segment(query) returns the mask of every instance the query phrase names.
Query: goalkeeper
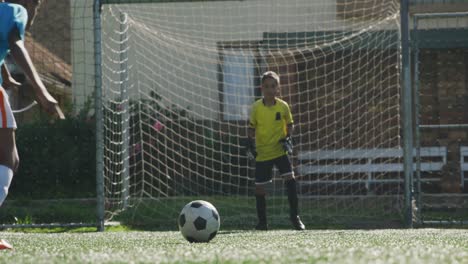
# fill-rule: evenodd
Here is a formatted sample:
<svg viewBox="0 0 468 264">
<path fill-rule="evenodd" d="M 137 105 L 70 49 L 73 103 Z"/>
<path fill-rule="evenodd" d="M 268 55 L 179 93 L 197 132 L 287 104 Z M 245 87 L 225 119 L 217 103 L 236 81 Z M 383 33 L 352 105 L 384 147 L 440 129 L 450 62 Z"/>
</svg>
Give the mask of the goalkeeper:
<svg viewBox="0 0 468 264">
<path fill-rule="evenodd" d="M 258 218 L 257 230 L 268 230 L 266 211 L 266 195 L 265 184 L 272 182 L 273 166 L 277 167 L 282 178 L 284 178 L 290 207 L 290 219 L 293 225 L 296 230 L 304 230 L 306 226 L 301 222 L 298 212 L 298 206 L 297 185 L 291 163 L 287 154 L 292 154 L 292 147 L 291 136 L 293 128 L 293 121 L 290 109 L 286 102 L 276 97 L 279 90 L 279 77 L 275 72 L 269 71 L 263 74 L 261 80 L 261 85 L 263 98 L 254 103 L 251 110 L 247 152 L 249 158 L 256 160 L 255 171 L 255 188 L 256 206 Z"/>
</svg>

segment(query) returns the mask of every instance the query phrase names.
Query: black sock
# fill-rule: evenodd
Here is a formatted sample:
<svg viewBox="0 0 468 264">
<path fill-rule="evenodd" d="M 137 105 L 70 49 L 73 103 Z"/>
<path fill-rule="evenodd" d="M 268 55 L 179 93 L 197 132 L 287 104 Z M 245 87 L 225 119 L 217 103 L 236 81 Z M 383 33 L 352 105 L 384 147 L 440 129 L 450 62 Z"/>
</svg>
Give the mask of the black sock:
<svg viewBox="0 0 468 264">
<path fill-rule="evenodd" d="M 266 202 L 265 195 L 255 195 L 256 201 L 257 216 L 258 216 L 259 223 L 264 224 L 266 224 Z"/>
<path fill-rule="evenodd" d="M 297 216 L 298 214 L 298 202 L 297 187 L 296 180 L 294 179 L 290 179 L 285 182 L 285 183 L 287 190 L 287 194 L 290 207 L 290 216 L 293 217 Z"/>
</svg>

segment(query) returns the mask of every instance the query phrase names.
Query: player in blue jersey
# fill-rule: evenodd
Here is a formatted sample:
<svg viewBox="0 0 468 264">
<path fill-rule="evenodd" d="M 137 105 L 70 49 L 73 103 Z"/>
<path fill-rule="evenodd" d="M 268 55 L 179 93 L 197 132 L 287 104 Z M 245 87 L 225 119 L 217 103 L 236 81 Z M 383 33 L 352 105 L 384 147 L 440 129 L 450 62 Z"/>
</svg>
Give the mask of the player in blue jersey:
<svg viewBox="0 0 468 264">
<path fill-rule="evenodd" d="M 49 93 L 40 79 L 38 74 L 24 45 L 24 40 L 25 30 L 31 26 L 34 20 L 37 11 L 40 4 L 40 0 L 6 0 L 8 1 L 0 0 L 0 64 L 2 76 L 7 78 L 11 81 L 8 71 L 4 64 L 5 58 L 9 53 L 18 66 L 21 67 L 24 73 L 28 78 L 34 90 L 36 100 L 45 111 L 62 119 L 64 118 L 63 114 L 57 102 Z M 2 85 L 3 80 L 0 76 L 0 207 L 7 196 L 13 175 L 17 169 L 19 164 L 19 158 L 15 141 L 15 135 L 16 123 L 5 90 Z M 5 240 L 0 240 L 0 249 L 11 249 L 11 246 Z"/>
</svg>

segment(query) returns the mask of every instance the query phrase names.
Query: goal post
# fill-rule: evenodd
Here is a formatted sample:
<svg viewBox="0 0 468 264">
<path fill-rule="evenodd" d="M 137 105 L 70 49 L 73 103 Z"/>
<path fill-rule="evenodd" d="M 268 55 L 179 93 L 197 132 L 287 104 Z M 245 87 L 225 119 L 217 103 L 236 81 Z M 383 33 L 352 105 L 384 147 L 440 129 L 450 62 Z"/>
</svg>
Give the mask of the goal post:
<svg viewBox="0 0 468 264">
<path fill-rule="evenodd" d="M 404 166 L 404 219 L 406 227 L 411 228 L 413 225 L 413 207 L 412 203 L 413 183 L 413 121 L 413 104 L 411 78 L 410 53 L 410 37 L 409 14 L 409 0 L 402 0 L 400 8 L 401 30 L 401 60 L 402 69 L 401 67 L 402 92 L 403 96 L 402 102 L 403 106 L 403 130 Z"/>
<path fill-rule="evenodd" d="M 165 0 L 95 0 L 94 12 L 95 91 L 97 151 L 98 208 L 100 225 L 130 210 L 136 223 L 152 222 L 156 225 L 173 220 L 182 206 L 190 199 L 207 199 L 218 207 L 227 224 L 235 226 L 255 221 L 253 190 L 254 165 L 247 160 L 244 149 L 250 105 L 261 97 L 259 77 L 266 70 L 276 71 L 281 77 L 280 97 L 290 104 L 296 125 L 294 137 L 295 151 L 291 157 L 298 180 L 302 217 L 310 222 L 345 224 L 391 221 L 399 221 L 402 216 L 409 227 L 411 209 L 412 148 L 411 97 L 408 50 L 401 47 L 408 44 L 409 33 L 401 29 L 408 24 L 399 12 L 408 13 L 408 1 L 353 0 L 317 1 L 295 0 L 286 2 L 273 0 L 232 1 L 224 0 L 197 1 Z M 268 213 L 273 223 L 282 224 L 288 209 L 282 181 L 275 176 L 272 185 L 268 187 Z"/>
</svg>

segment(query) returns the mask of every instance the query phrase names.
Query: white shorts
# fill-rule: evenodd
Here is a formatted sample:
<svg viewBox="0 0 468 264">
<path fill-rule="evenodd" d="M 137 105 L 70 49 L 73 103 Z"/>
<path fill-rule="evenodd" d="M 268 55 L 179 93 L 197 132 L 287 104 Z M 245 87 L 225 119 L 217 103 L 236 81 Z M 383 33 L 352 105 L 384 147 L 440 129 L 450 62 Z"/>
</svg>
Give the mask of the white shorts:
<svg viewBox="0 0 468 264">
<path fill-rule="evenodd" d="M 15 119 L 9 102 L 9 98 L 5 90 L 1 87 L 0 88 L 0 128 L 9 128 L 16 129 L 17 127 Z"/>
</svg>

